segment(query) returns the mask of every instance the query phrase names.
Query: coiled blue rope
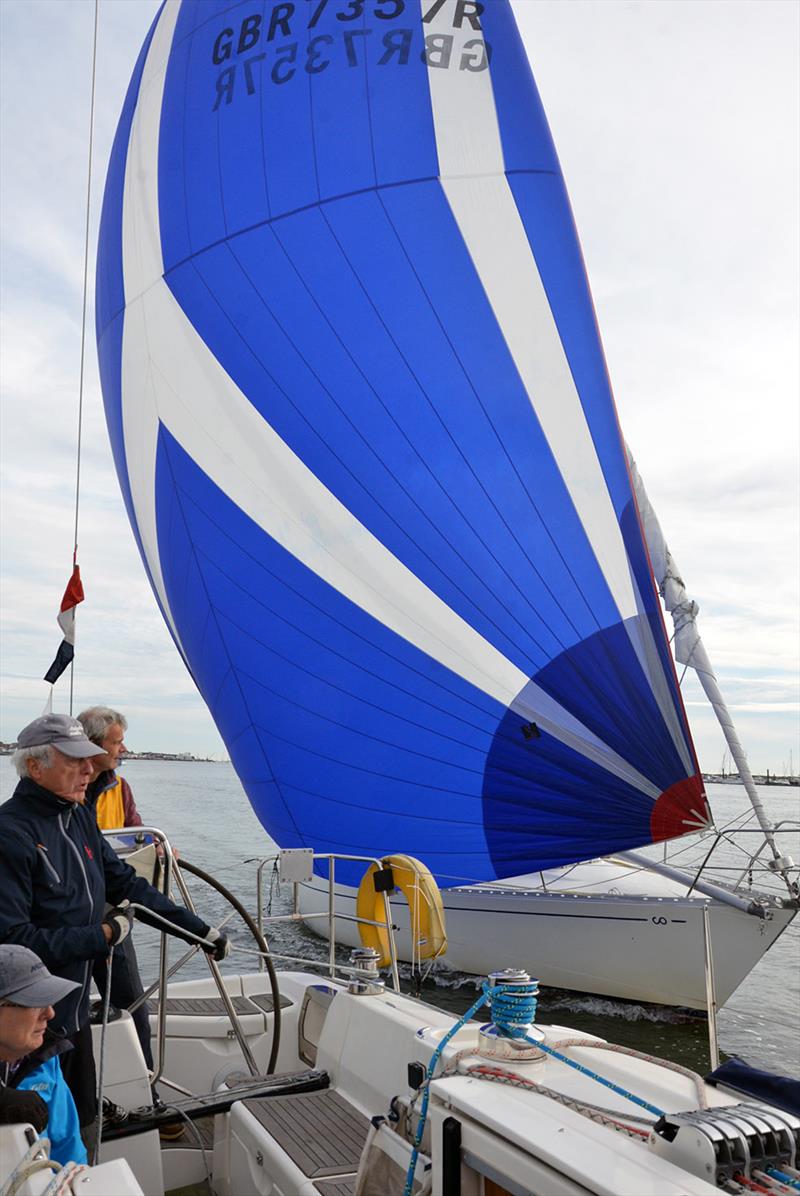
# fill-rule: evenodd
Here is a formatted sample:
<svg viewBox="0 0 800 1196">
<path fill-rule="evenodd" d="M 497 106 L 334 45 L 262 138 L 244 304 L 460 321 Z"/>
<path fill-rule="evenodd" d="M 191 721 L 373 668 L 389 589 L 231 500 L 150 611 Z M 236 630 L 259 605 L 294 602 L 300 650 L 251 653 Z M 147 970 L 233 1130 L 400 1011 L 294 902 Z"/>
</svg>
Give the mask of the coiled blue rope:
<svg viewBox="0 0 800 1196">
<path fill-rule="evenodd" d="M 534 1022 L 538 1003 L 538 982 L 534 979 L 524 984 L 490 985 L 488 981 L 484 982 L 483 989 L 487 999 L 491 1006 L 493 1023 L 500 1030 L 503 1037 L 514 1039 L 525 1039 L 525 1028 Z"/>
<path fill-rule="evenodd" d="M 449 1042 L 484 1004 L 491 1005 L 493 1023 L 502 1037 L 528 1042 L 544 1053 L 554 1058 L 658 1117 L 664 1116 L 664 1111 L 570 1058 L 526 1034 L 526 1029 L 535 1019 L 538 997 L 538 983 L 534 979 L 522 984 L 492 984 L 488 980 L 483 982 L 481 995 L 444 1037 L 436 1049 L 428 1066 L 419 1121 L 409 1164 L 403 1196 L 411 1196 L 418 1157 L 427 1118 L 430 1084 L 442 1053 Z"/>
</svg>

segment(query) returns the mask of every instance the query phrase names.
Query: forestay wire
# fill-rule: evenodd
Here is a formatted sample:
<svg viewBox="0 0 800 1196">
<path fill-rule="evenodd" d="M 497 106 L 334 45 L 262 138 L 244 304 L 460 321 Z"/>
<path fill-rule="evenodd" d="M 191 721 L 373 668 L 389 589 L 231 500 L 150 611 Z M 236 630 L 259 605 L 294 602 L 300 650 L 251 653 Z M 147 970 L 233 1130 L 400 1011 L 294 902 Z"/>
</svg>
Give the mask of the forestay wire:
<svg viewBox="0 0 800 1196">
<path fill-rule="evenodd" d="M 88 275 L 93 143 L 99 6 L 99 0 L 94 0 L 94 20 L 92 54 L 91 85 L 85 221 L 83 285 L 78 410 L 76 465 L 75 505 L 73 545 L 73 569 L 77 563 L 81 466 L 83 401 L 85 366 L 86 320 L 88 291 Z M 73 715 L 74 660 L 70 665 L 70 691 L 69 712 Z"/>
</svg>

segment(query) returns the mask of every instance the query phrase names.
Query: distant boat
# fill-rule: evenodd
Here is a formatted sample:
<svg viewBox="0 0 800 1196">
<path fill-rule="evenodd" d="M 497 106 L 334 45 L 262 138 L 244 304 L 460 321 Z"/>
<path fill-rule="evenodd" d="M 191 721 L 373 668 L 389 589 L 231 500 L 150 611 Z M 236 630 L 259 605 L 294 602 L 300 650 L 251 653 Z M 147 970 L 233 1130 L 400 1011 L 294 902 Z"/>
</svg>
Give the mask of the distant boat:
<svg viewBox="0 0 800 1196">
<path fill-rule="evenodd" d="M 407 852 L 425 862 L 490 951 L 516 914 L 555 905 L 552 961 L 579 986 L 591 953 L 591 987 L 606 992 L 596 969 L 640 975 L 639 995 L 652 989 L 651 955 L 678 967 L 686 934 L 669 931 L 676 955 L 665 951 L 664 913 L 642 915 L 653 951 L 631 949 L 617 894 L 604 890 L 607 865 L 591 898 L 575 897 L 559 869 L 712 826 L 661 611 L 639 502 L 616 415 L 585 273 L 557 158 L 509 3 L 333 4 L 314 7 L 275 6 L 270 14 L 187 3 L 161 9 L 139 58 L 118 128 L 107 180 L 98 252 L 97 335 L 106 416 L 122 492 L 153 591 L 181 655 L 206 701 L 260 821 L 280 845 L 362 856 Z M 795 912 L 773 902 L 766 930 L 733 899 L 714 913 L 715 921 L 737 919 L 736 974 L 744 974 Z M 364 865 L 354 863 L 337 878 L 352 889 Z M 474 902 L 498 911 L 483 923 Z M 661 899 L 654 887 L 634 905 Z"/>
</svg>

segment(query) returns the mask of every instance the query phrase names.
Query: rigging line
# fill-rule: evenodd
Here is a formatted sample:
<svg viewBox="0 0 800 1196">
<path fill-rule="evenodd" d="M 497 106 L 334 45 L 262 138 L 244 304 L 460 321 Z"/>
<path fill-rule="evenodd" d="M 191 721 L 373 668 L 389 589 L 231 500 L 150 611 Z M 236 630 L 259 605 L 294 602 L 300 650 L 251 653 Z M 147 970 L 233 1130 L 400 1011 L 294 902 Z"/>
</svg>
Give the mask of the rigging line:
<svg viewBox="0 0 800 1196">
<path fill-rule="evenodd" d="M 93 38 L 87 174 L 82 309 L 77 438 L 74 532 L 73 537 L 73 569 L 77 563 L 82 432 L 83 398 L 84 383 L 88 281 L 89 242 L 93 148 L 94 114 L 96 86 L 96 65 L 98 32 L 99 0 L 94 0 Z M 74 672 L 74 659 L 70 664 L 70 685 L 69 714 L 73 714 Z"/>
</svg>

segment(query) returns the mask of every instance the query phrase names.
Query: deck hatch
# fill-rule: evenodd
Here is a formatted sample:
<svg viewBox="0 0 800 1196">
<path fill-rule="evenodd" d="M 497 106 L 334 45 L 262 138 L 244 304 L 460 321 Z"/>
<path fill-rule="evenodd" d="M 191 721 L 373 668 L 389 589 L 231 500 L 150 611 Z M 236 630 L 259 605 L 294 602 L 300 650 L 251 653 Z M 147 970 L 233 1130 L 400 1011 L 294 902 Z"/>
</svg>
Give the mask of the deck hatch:
<svg viewBox="0 0 800 1196">
<path fill-rule="evenodd" d="M 370 1121 L 335 1091 L 325 1091 L 294 1096 L 244 1101 L 244 1106 L 260 1123 L 297 1166 L 311 1179 L 356 1173 Z"/>
</svg>

